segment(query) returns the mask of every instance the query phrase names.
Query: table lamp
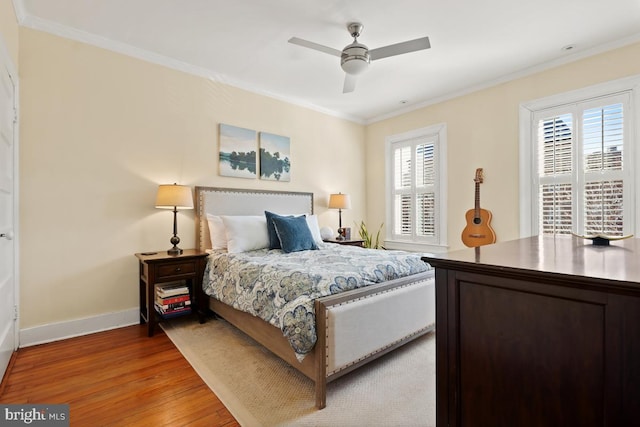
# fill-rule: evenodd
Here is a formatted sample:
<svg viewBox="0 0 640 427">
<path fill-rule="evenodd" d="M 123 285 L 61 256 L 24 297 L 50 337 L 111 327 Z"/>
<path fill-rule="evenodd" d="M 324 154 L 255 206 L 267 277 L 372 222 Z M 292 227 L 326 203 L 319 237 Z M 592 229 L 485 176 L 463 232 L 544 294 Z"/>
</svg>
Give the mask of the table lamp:
<svg viewBox="0 0 640 427">
<path fill-rule="evenodd" d="M 174 183 L 173 185 L 169 184 L 165 185 L 159 185 L 157 194 L 155 207 L 163 209 L 173 209 L 173 235 L 170 240 L 173 245 L 173 247 L 166 252 L 170 255 L 179 255 L 184 251 L 177 246 L 181 239 L 177 235 L 177 210 L 193 209 L 193 199 L 191 187 L 179 185 Z"/>
<path fill-rule="evenodd" d="M 331 209 L 339 209 L 339 224 L 338 235 L 337 240 L 345 240 L 344 231 L 342 227 L 341 213 L 342 209 L 350 209 L 351 207 L 350 196 L 342 193 L 332 194 L 331 193 L 328 207 Z"/>
</svg>

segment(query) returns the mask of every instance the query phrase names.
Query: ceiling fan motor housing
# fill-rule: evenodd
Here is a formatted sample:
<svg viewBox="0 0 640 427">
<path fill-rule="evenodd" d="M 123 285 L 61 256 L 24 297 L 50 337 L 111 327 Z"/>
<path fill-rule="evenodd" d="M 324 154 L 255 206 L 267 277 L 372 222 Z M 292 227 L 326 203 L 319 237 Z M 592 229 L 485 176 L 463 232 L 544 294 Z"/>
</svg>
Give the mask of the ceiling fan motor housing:
<svg viewBox="0 0 640 427">
<path fill-rule="evenodd" d="M 355 41 L 343 49 L 341 57 L 341 68 L 348 74 L 356 75 L 366 71 L 370 62 L 370 57 L 368 47 Z"/>
</svg>

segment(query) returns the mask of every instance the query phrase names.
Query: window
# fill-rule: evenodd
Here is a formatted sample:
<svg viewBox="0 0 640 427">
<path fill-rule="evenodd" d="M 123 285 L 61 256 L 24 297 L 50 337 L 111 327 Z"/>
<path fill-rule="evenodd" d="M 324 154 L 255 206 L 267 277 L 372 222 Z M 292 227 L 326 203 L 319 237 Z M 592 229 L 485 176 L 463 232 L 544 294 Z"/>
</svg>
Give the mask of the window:
<svg viewBox="0 0 640 427">
<path fill-rule="evenodd" d="M 522 236 L 542 234 L 568 234 L 572 233 L 588 235 L 601 234 L 616 236 L 633 234 L 636 227 L 636 207 L 634 170 L 638 167 L 632 131 L 638 122 L 631 107 L 636 83 L 631 85 L 626 81 L 626 90 L 620 90 L 619 84 L 608 84 L 541 101 L 536 101 L 520 110 L 526 117 L 521 122 L 522 135 L 529 135 L 521 146 L 521 192 L 525 194 L 521 200 L 521 232 Z M 530 183 L 530 189 L 522 188 Z"/>
<path fill-rule="evenodd" d="M 442 178 L 444 161 L 446 157 L 445 144 L 446 128 L 443 124 L 419 130 L 387 138 L 387 174 L 388 178 L 387 219 L 387 246 L 406 249 L 412 249 L 406 245 L 422 244 L 439 246 L 446 245 L 445 183 Z"/>
</svg>

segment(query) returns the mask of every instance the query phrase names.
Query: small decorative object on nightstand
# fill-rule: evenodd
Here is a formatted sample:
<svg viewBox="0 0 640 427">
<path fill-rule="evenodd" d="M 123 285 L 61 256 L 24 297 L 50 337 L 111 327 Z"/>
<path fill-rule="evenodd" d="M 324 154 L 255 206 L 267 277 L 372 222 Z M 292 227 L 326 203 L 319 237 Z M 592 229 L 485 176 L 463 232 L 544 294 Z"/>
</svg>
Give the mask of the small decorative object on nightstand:
<svg viewBox="0 0 640 427">
<path fill-rule="evenodd" d="M 332 194 L 330 196 L 328 207 L 331 209 L 339 209 L 339 224 L 337 240 L 345 240 L 345 231 L 342 227 L 342 220 L 341 215 L 342 209 L 350 209 L 351 207 L 350 196 L 342 193 Z"/>
<path fill-rule="evenodd" d="M 320 228 L 320 234 L 322 239 L 324 240 L 328 240 L 333 239 L 334 235 L 334 232 L 330 227 L 324 226 Z"/>
<path fill-rule="evenodd" d="M 164 283 L 183 282 L 189 293 L 192 310 L 199 308 L 198 291 L 201 287 L 208 254 L 206 252 L 194 249 L 188 249 L 177 255 L 169 255 L 164 251 L 139 253 L 135 254 L 139 261 L 139 287 L 140 309 L 140 324 L 147 323 L 148 336 L 153 336 L 154 328 L 157 323 L 157 312 L 155 307 L 156 295 L 156 285 Z M 203 313 L 198 309 L 198 313 L 203 320 Z"/>
</svg>

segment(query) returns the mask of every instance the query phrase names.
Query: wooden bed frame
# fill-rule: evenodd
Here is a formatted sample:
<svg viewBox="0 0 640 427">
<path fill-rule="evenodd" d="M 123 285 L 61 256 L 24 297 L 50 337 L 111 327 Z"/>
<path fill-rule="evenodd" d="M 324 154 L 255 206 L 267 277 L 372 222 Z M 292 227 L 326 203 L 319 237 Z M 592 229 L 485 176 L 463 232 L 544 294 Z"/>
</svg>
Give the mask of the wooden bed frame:
<svg viewBox="0 0 640 427">
<path fill-rule="evenodd" d="M 433 270 L 427 272 L 321 298 L 315 301 L 317 341 L 313 351 L 306 356 L 302 362 L 298 361 L 292 348 L 280 329 L 255 316 L 237 310 L 213 298 L 207 296 L 202 289 L 198 289 L 197 301 L 201 312 L 209 309 L 248 335 L 315 382 L 316 405 L 320 410 L 326 406 L 326 384 L 414 339 L 435 329 L 435 294 Z M 196 241 L 198 249 L 205 250 L 211 248 L 206 214 L 225 215 L 263 215 L 265 210 L 286 214 L 313 213 L 313 193 L 264 191 L 206 187 L 196 187 Z M 400 311 L 406 316 L 396 316 Z"/>
</svg>

